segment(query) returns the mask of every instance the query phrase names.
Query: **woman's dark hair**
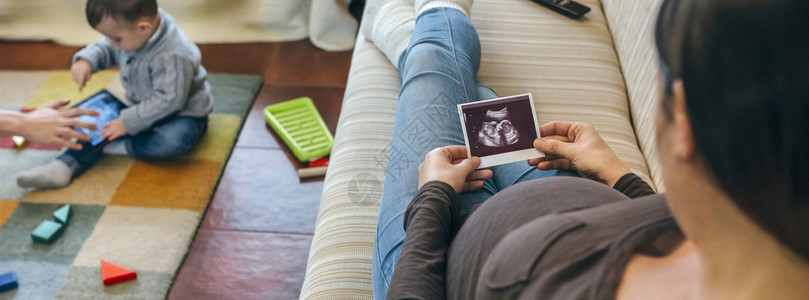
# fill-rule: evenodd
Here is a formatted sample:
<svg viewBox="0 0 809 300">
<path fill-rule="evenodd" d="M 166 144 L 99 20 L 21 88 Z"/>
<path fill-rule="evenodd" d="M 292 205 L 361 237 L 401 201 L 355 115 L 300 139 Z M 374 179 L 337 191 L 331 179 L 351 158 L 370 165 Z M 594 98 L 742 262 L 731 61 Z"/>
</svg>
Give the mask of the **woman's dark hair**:
<svg viewBox="0 0 809 300">
<path fill-rule="evenodd" d="M 98 25 L 104 16 L 110 16 L 114 18 L 122 17 L 129 22 L 134 22 L 141 17 L 152 17 L 156 16 L 158 12 L 158 8 L 156 0 L 88 0 L 85 11 L 88 23 L 94 28 Z"/>
<path fill-rule="evenodd" d="M 665 0 L 662 5 L 655 30 L 656 42 L 667 93 L 671 92 L 671 84 L 675 78 L 681 79 L 685 90 L 687 110 L 692 127 L 697 153 L 703 158 L 716 181 L 738 207 L 764 229 L 809 262 L 809 0 Z M 666 96 L 663 104 L 664 110 L 670 109 L 670 97 Z"/>
</svg>

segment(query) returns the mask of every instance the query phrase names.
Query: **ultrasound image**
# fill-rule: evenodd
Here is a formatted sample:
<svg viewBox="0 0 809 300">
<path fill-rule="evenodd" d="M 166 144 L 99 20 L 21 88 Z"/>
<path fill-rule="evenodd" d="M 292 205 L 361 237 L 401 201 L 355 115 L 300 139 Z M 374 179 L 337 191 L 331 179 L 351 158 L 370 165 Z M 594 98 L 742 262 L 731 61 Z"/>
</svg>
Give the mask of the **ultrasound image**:
<svg viewBox="0 0 809 300">
<path fill-rule="evenodd" d="M 487 110 L 485 121 L 482 123 L 480 131 L 477 138 L 479 143 L 488 147 L 502 147 L 515 144 L 519 141 L 519 133 L 509 119 L 509 115 L 508 108 L 506 107 L 500 110 L 496 111 Z"/>
</svg>

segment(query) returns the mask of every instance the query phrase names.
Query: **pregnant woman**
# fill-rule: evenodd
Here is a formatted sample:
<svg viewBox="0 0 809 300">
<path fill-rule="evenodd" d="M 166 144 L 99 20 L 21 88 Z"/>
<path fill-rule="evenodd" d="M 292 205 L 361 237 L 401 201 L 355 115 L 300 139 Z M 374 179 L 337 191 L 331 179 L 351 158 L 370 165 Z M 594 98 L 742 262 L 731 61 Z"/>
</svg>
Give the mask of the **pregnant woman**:
<svg viewBox="0 0 809 300">
<path fill-rule="evenodd" d="M 560 121 L 543 125 L 533 146 L 549 157 L 477 171 L 480 159 L 466 156 L 456 104 L 496 97 L 492 91 L 479 83 L 476 76 L 480 61 L 480 43 L 468 16 L 470 1 L 417 1 L 413 8 L 407 1 L 369 1 L 366 20 L 379 25 L 364 33 L 398 65 L 402 79 L 390 163 L 405 167 L 388 171 L 381 205 L 373 261 L 373 284 L 376 298 L 411 299 L 809 299 L 809 167 L 809 51 L 809 2 L 784 0 L 664 0 L 655 28 L 662 77 L 656 129 L 657 142 L 667 195 L 657 195 L 619 160 L 590 125 Z M 429 131 L 405 133 L 409 121 L 431 113 Z M 555 176 L 560 174 L 579 175 L 586 178 Z M 409 43 L 400 41 L 412 33 Z"/>
</svg>

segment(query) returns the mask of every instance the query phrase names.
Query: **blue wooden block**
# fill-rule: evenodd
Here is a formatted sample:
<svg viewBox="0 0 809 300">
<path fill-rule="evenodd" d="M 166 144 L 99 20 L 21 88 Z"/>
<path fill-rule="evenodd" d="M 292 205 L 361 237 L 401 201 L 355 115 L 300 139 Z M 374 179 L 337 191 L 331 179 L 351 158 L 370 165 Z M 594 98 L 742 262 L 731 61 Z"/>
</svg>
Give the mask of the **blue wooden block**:
<svg viewBox="0 0 809 300">
<path fill-rule="evenodd" d="M 68 204 L 63 206 L 54 212 L 53 215 L 55 221 L 60 223 L 64 225 L 67 225 L 69 221 L 72 214 L 71 205 Z"/>
<path fill-rule="evenodd" d="M 31 233 L 32 239 L 37 242 L 46 244 L 50 244 L 60 236 L 64 228 L 64 226 L 60 223 L 48 220 L 45 220 Z"/>
<path fill-rule="evenodd" d="M 18 279 L 16 273 L 17 272 L 10 272 L 0 275 L 0 293 L 12 290 L 18 287 Z"/>
</svg>

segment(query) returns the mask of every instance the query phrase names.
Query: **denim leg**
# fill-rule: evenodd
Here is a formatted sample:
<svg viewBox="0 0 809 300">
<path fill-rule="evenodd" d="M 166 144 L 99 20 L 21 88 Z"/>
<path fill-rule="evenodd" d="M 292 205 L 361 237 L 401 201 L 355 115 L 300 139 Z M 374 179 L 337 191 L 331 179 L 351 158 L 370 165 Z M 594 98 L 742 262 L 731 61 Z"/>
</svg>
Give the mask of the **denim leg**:
<svg viewBox="0 0 809 300">
<path fill-rule="evenodd" d="M 103 155 L 103 151 L 104 143 L 93 147 L 89 142 L 82 142 L 82 150 L 69 150 L 57 157 L 57 159 L 63 161 L 72 171 L 74 179 L 97 163 Z"/>
<path fill-rule="evenodd" d="M 456 104 L 479 100 L 476 75 L 480 62 L 480 45 L 476 31 L 466 16 L 454 9 L 436 8 L 422 13 L 417 19 L 411 42 L 400 59 L 399 68 L 403 83 L 400 93 L 383 195 L 381 203 L 373 256 L 372 270 L 374 294 L 376 299 L 384 299 L 395 265 L 398 260 L 405 234 L 403 227 L 403 215 L 406 208 L 415 195 L 418 182 L 418 166 L 423 160 L 427 152 L 437 147 L 465 144 Z M 465 193 L 463 198 L 474 198 L 478 201 L 491 195 L 492 190 L 488 192 Z M 489 181 L 488 188 L 493 190 L 493 185 Z"/>
<path fill-rule="evenodd" d="M 149 129 L 136 135 L 129 137 L 126 143 L 127 151 L 130 156 L 137 159 L 157 159 L 178 157 L 189 152 L 193 147 L 202 137 L 207 129 L 208 117 L 202 117 L 174 116 L 160 122 Z"/>
<path fill-rule="evenodd" d="M 548 171 L 540 170 L 533 166 L 528 165 L 526 161 L 519 161 L 511 163 L 492 167 L 493 175 L 492 181 L 497 190 L 500 191 L 518 183 L 535 179 L 558 176 L 572 176 L 577 177 L 579 176 L 577 172 L 570 170 L 552 170 Z"/>
</svg>

